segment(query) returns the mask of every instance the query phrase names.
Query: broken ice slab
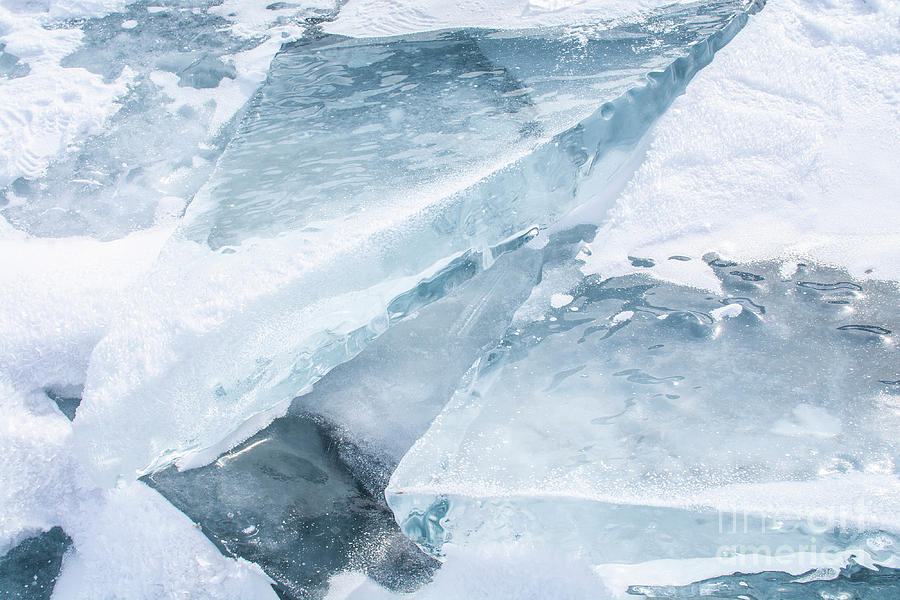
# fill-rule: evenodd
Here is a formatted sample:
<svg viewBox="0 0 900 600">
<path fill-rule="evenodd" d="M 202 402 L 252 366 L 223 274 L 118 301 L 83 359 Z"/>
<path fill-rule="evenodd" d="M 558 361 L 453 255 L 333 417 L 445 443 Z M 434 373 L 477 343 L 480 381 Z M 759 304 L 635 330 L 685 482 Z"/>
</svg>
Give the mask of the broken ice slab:
<svg viewBox="0 0 900 600">
<path fill-rule="evenodd" d="M 370 573 L 373 578 L 394 589 L 410 589 L 425 580 L 436 565 L 401 534 L 384 502 L 383 492 L 391 473 L 405 452 L 426 429 L 477 356 L 500 339 L 514 313 L 539 277 L 541 252 L 527 248 L 501 256 L 492 267 L 467 281 L 451 280 L 454 289 L 388 330 L 353 359 L 332 370 L 307 394 L 295 400 L 289 416 L 275 421 L 268 428 L 206 467 L 182 472 L 170 468 L 147 476 L 147 481 L 204 528 L 205 533 L 225 552 L 256 562 L 281 586 L 282 596 L 300 597 L 325 588 L 326 579 L 347 566 Z M 294 510 L 300 501 L 329 515 L 325 523 L 338 528 L 322 536 L 314 509 Z M 405 310 L 416 304 L 416 298 L 402 298 Z M 310 464 L 318 468 L 319 477 L 302 476 L 314 472 Z M 475 268 L 474 264 L 461 268 L 463 274 Z M 365 538 L 373 541 L 367 549 L 361 541 Z"/>
<path fill-rule="evenodd" d="M 328 432 L 303 415 L 277 419 L 268 427 L 207 466 L 183 472 L 171 467 L 148 476 L 144 479 L 196 523 L 223 553 L 258 563 L 274 581 L 281 598 L 316 598 L 324 595 L 329 577 L 346 569 L 361 570 L 389 589 L 410 591 L 428 580 L 438 564 L 403 536 L 381 498 L 369 495 L 337 458 Z"/>
<path fill-rule="evenodd" d="M 165 247 L 133 311 L 118 321 L 94 351 L 75 428 L 79 450 L 98 478 L 110 484 L 119 475 L 130 477 L 210 446 L 236 433 L 250 417 L 274 409 L 354 354 L 388 325 L 387 305 L 468 252 L 475 252 L 553 221 L 601 188 L 634 151 L 643 134 L 693 76 L 741 27 L 748 17 L 738 1 L 681 5 L 647 17 L 649 23 L 512 32 L 460 31 L 367 41 L 330 37 L 288 47 L 274 61 L 269 78 L 247 109 L 246 118 L 220 160 L 215 174 L 192 202 L 182 228 Z"/>
<path fill-rule="evenodd" d="M 900 327 L 897 284 L 853 280 L 844 272 L 823 267 L 768 264 L 741 265 L 709 256 L 709 264 L 722 283 L 724 295 L 658 282 L 643 275 L 600 281 L 592 275 L 566 291 L 569 302 L 514 325 L 500 345 L 484 357 L 472 383 L 465 384 L 397 468 L 386 493 L 396 517 L 409 537 L 437 554 L 446 542 L 463 546 L 516 540 L 579 554 L 598 564 L 693 558 L 723 559 L 723 570 L 767 570 L 764 558 L 782 555 L 845 561 L 851 552 L 882 564 L 898 558 L 897 546 L 888 544 L 875 553 L 875 540 L 900 531 L 900 454 L 896 432 L 900 422 L 900 389 L 896 384 L 900 354 L 895 336 Z"/>
<path fill-rule="evenodd" d="M 382 334 L 354 358 L 336 367 L 315 384 L 312 390 L 294 401 L 290 412 L 313 413 L 330 427 L 335 448 L 346 465 L 372 494 L 380 498 L 397 464 L 417 439 L 422 435 L 453 393 L 460 380 L 478 357 L 501 339 L 514 314 L 540 277 L 541 251 L 525 248 L 499 258 L 490 268 L 458 286 L 442 298 L 428 305 Z"/>
<path fill-rule="evenodd" d="M 465 223 L 442 223 L 444 229 L 478 229 L 478 221 L 504 217 L 502 232 L 511 233 L 550 212 L 545 196 L 556 189 L 570 196 L 580 170 L 594 168 L 591 154 L 609 151 L 605 144 L 625 144 L 641 134 L 667 103 L 672 92 L 696 65 L 665 73 L 671 62 L 691 52 L 690 46 L 720 32 L 742 5 L 732 0 L 690 6 L 653 14 L 644 21 L 608 28 L 594 26 L 518 31 L 467 30 L 430 33 L 378 40 L 331 37 L 288 45 L 274 60 L 267 81 L 252 104 L 240 132 L 218 165 L 218 172 L 191 211 L 186 236 L 216 249 L 298 230 L 306 232 L 300 239 L 307 245 L 335 230 L 327 225 L 364 209 L 367 218 L 400 218 L 405 211 L 418 212 L 466 188 L 499 169 L 538 170 L 500 176 L 492 189 L 472 191 Z M 656 93 L 635 99 L 636 107 L 608 104 L 601 116 L 558 139 L 553 138 L 591 116 L 600 106 L 643 84 L 651 71 L 662 79 Z M 511 164 L 553 140 L 554 147 L 539 153 L 546 166 Z M 516 179 L 524 177 L 541 188 L 534 199 Z M 509 214 L 514 203 L 523 214 L 518 220 Z M 451 214 L 433 216 L 457 220 L 459 208 Z M 627 113 L 613 120 L 615 110 Z"/>
</svg>

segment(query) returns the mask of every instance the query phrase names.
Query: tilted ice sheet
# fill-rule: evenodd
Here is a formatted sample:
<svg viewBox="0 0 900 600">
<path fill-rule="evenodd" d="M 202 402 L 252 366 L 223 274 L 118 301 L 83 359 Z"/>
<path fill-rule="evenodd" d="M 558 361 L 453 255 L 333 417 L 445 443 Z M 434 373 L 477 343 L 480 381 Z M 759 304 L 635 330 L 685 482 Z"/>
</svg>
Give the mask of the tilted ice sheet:
<svg viewBox="0 0 900 600">
<path fill-rule="evenodd" d="M 381 498 L 391 474 L 405 453 L 426 430 L 477 357 L 500 340 L 518 307 L 526 298 L 540 274 L 540 252 L 524 249 L 503 255 L 489 269 L 462 282 L 452 281 L 452 291 L 390 328 L 351 360 L 334 368 L 317 383 L 310 392 L 294 400 L 290 413 L 314 415 L 332 430 L 333 444 L 344 462 L 373 495 Z M 467 270 L 478 266 L 470 263 Z"/>
<path fill-rule="evenodd" d="M 706 258 L 725 292 L 718 296 L 637 276 L 600 281 L 590 276 L 568 291 L 569 303 L 517 324 L 496 350 L 482 357 L 474 382 L 463 387 L 400 464 L 387 491 L 388 501 L 408 536 L 437 551 L 448 541 L 465 546 L 506 542 L 530 543 L 589 558 L 595 564 L 694 558 L 736 558 L 734 567 L 744 571 L 765 570 L 757 555 L 768 550 L 846 560 L 849 547 L 861 558 L 867 550 L 878 561 L 896 560 L 896 549 L 884 544 L 876 553 L 870 537 L 900 533 L 900 485 L 896 431 L 900 414 L 897 284 L 855 281 L 840 270 L 807 265 L 739 264 L 711 256 Z"/>
<path fill-rule="evenodd" d="M 447 273 L 417 290 L 421 295 L 445 295 L 392 326 L 354 358 L 330 371 L 309 392 L 295 400 L 289 413 L 205 466 L 181 471 L 172 466 L 142 478 L 198 524 L 225 553 L 258 563 L 279 584 L 282 595 L 301 598 L 327 587 L 330 578 L 347 569 L 363 571 L 390 589 L 411 591 L 429 579 L 437 564 L 403 535 L 384 501 L 383 491 L 397 463 L 436 416 L 476 357 L 499 341 L 517 309 L 539 277 L 541 251 L 523 249 L 501 255 L 487 271 L 478 272 L 481 257 L 466 255 Z M 421 298 L 408 297 L 392 303 L 393 308 L 420 302 Z"/>
<path fill-rule="evenodd" d="M 254 99 L 241 128 L 220 160 L 217 172 L 190 205 L 182 230 L 167 244 L 134 312 L 117 324 L 92 355 L 84 401 L 75 422 L 80 453 L 104 482 L 131 475 L 215 444 L 255 414 L 272 409 L 351 356 L 388 324 L 387 304 L 470 249 L 480 249 L 554 219 L 578 203 L 581 185 L 602 185 L 631 154 L 643 134 L 701 66 L 740 29 L 747 17 L 733 1 L 710 5 L 691 5 L 646 17 L 662 33 L 649 39 L 635 23 L 616 29 L 551 29 L 511 34 L 477 30 L 359 42 L 330 37 L 288 47 L 274 62 L 270 78 Z M 573 77 L 587 86 L 574 95 Z M 545 72 L 542 66 L 559 63 L 558 71 Z M 598 110 L 588 115 L 588 97 Z M 609 52 L 602 62 L 592 51 Z"/>
</svg>

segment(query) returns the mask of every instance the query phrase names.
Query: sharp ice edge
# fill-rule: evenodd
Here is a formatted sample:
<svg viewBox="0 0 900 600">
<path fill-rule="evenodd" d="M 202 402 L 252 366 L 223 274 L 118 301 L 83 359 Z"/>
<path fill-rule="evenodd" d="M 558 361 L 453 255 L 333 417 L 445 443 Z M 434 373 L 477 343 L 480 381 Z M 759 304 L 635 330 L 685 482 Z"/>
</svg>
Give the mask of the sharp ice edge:
<svg viewBox="0 0 900 600">
<path fill-rule="evenodd" d="M 171 466 L 144 479 L 202 527 L 205 534 L 229 555 L 238 556 L 259 564 L 287 593 L 297 595 L 324 588 L 328 579 L 344 569 L 362 570 L 389 589 L 409 591 L 426 581 L 439 563 L 425 555 L 402 534 L 384 500 L 384 487 L 401 457 L 425 430 L 477 356 L 499 340 L 518 307 L 527 297 L 540 272 L 540 252 L 523 248 L 499 255 L 490 268 L 479 273 L 477 261 L 461 261 L 440 280 L 431 281 L 414 297 L 405 298 L 398 310 L 405 311 L 421 302 L 422 296 L 441 295 L 439 299 L 421 307 L 374 340 L 360 354 L 326 374 L 309 393 L 296 399 L 290 413 L 206 466 L 181 472 Z"/>
<path fill-rule="evenodd" d="M 340 221 L 320 237 L 314 229 L 284 232 L 274 237 L 247 237 L 237 246 L 220 246 L 221 225 L 203 226 L 228 199 L 215 197 L 215 175 L 190 206 L 183 231 L 169 242 L 139 299 L 136 313 L 114 325 L 92 354 L 83 401 L 75 422 L 77 450 L 99 480 L 110 484 L 119 476 L 129 477 L 214 445 L 229 431 L 308 386 L 335 365 L 347 360 L 387 326 L 385 307 L 448 262 L 447 258 L 559 217 L 581 201 L 579 190 L 599 188 L 627 159 L 649 127 L 693 77 L 744 26 L 748 13 L 738 10 L 707 37 L 689 45 L 685 54 L 586 118 L 450 197 L 405 198 L 405 205 Z M 231 148 L 240 149 L 240 133 L 219 162 L 226 165 Z M 210 252 L 206 239 L 221 252 Z"/>
</svg>

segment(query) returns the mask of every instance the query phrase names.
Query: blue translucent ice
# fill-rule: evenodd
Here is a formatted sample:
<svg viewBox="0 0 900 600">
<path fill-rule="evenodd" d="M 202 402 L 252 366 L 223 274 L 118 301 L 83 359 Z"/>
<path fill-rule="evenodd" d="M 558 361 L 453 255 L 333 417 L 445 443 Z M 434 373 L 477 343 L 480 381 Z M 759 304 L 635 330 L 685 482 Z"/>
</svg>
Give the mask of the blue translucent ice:
<svg viewBox="0 0 900 600">
<path fill-rule="evenodd" d="M 633 154 L 643 134 L 693 76 L 740 29 L 747 17 L 739 2 L 725 1 L 702 5 L 684 5 L 615 27 L 593 26 L 526 31 L 463 30 L 363 41 L 328 36 L 287 46 L 277 58 L 207 185 L 193 198 L 181 229 L 165 247 L 133 312 L 117 322 L 93 353 L 84 396 L 75 424 L 80 450 L 97 475 L 109 482 L 212 447 L 226 437 L 252 434 L 239 428 L 251 417 L 278 407 L 355 353 L 389 324 L 387 305 L 470 250 L 490 256 L 486 248 L 552 222 L 601 188 Z"/>
</svg>

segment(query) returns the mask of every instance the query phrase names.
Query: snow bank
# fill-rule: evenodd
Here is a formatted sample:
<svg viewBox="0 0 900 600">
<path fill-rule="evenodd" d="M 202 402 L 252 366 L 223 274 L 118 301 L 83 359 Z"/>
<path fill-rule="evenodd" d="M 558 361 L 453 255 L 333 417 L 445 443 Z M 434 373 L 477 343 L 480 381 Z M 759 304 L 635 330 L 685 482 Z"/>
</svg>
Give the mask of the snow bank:
<svg viewBox="0 0 900 600">
<path fill-rule="evenodd" d="M 133 286 L 144 277 L 170 232 L 169 228 L 156 228 L 111 242 L 101 242 L 87 238 L 45 239 L 31 238 L 14 231 L 0 232 L 0 307 L 0 376 L 6 376 L 17 389 L 28 391 L 56 385 L 83 385 L 90 354 L 114 316 L 128 311 Z"/>
<path fill-rule="evenodd" d="M 588 204 L 568 221 L 605 221 L 585 259 L 585 271 L 610 276 L 636 271 L 628 256 L 653 258 L 659 267 L 646 270 L 666 279 L 704 287 L 715 283 L 703 261 L 668 261 L 670 255 L 685 255 L 695 258 L 714 251 L 733 260 L 746 261 L 780 257 L 802 258 L 845 267 L 855 276 L 900 279 L 900 204 L 897 196 L 900 185 L 900 76 L 900 5 L 889 2 L 784 0 L 770 3 L 691 85 L 658 124 L 646 158 L 610 215 Z"/>
</svg>

